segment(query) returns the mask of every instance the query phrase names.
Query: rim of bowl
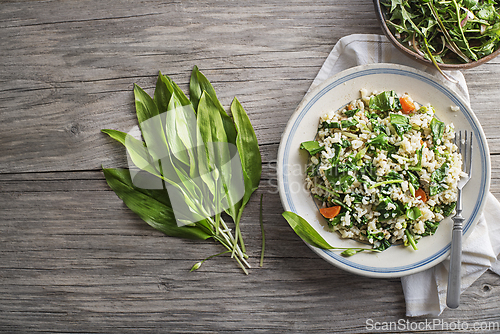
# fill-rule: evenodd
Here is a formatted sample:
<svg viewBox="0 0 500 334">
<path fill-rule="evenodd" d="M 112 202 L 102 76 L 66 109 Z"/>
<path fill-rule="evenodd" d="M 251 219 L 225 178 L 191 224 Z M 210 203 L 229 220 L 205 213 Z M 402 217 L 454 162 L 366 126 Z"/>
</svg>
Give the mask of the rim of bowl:
<svg viewBox="0 0 500 334">
<path fill-rule="evenodd" d="M 422 57 L 422 56 L 401 44 L 394 36 L 388 27 L 385 20 L 380 3 L 380 0 L 373 0 L 376 14 L 381 25 L 382 29 L 389 40 L 394 46 L 405 54 L 413 59 L 430 66 L 435 66 L 432 62 Z M 463 69 L 467 69 L 475 67 L 485 63 L 496 57 L 500 54 L 500 48 L 489 55 L 481 58 L 479 60 L 468 63 L 458 64 L 442 64 L 438 63 L 438 66 L 442 69 L 458 70 Z"/>
</svg>

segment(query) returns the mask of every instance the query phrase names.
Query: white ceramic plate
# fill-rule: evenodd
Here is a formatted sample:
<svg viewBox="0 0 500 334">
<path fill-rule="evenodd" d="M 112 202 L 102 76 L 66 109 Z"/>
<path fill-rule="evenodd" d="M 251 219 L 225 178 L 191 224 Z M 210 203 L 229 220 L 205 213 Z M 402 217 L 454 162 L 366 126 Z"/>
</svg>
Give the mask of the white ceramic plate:
<svg viewBox="0 0 500 334">
<path fill-rule="evenodd" d="M 398 94 L 409 93 L 412 98 L 422 105 L 429 103 L 436 109 L 436 116 L 446 123 L 453 123 L 456 130 L 470 130 L 474 132 L 473 174 L 471 179 L 464 189 L 464 208 L 463 215 L 466 219 L 463 228 L 463 236 L 468 237 L 479 218 L 489 189 L 490 179 L 490 163 L 488 147 L 484 133 L 476 117 L 464 101 L 435 77 L 409 67 L 391 64 L 370 64 L 348 69 L 332 77 L 306 95 L 290 119 L 282 136 L 278 154 L 278 184 L 282 203 L 285 210 L 297 213 L 309 222 L 329 244 L 335 247 L 359 247 L 365 245 L 353 240 L 340 238 L 337 232 L 330 232 L 311 195 L 305 188 L 305 168 L 308 158 L 308 153 L 299 149 L 300 143 L 315 138 L 320 116 L 330 110 L 337 110 L 351 101 L 360 97 L 359 89 L 364 88 L 370 92 L 375 91 L 395 90 Z M 449 254 L 451 242 L 452 221 L 449 217 L 441 222 L 436 234 L 419 239 L 417 252 L 410 247 L 395 245 L 380 253 L 362 252 L 350 257 L 342 257 L 339 251 L 319 249 L 309 245 L 320 256 L 332 264 L 353 273 L 371 277 L 399 277 L 425 270 L 444 260 Z M 460 111 L 451 111 L 451 106 L 458 106 Z"/>
</svg>

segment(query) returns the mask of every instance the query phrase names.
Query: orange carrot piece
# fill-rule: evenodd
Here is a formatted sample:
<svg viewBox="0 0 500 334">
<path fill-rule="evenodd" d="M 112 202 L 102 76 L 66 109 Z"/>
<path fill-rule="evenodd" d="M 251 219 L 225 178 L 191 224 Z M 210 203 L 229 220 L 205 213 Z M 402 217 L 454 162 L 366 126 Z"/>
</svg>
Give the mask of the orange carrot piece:
<svg viewBox="0 0 500 334">
<path fill-rule="evenodd" d="M 404 114 L 408 114 L 415 110 L 415 105 L 412 100 L 410 96 L 406 95 L 404 95 L 399 99 L 402 107 L 402 111 Z"/>
<path fill-rule="evenodd" d="M 332 219 L 337 216 L 340 212 L 341 208 L 341 206 L 335 206 L 331 207 L 328 207 L 320 209 L 320 212 L 323 216 L 324 217 L 328 219 Z"/>
<path fill-rule="evenodd" d="M 423 189 L 421 188 L 420 188 L 416 191 L 415 192 L 415 198 L 420 199 L 425 203 L 428 200 L 427 195 Z"/>
</svg>

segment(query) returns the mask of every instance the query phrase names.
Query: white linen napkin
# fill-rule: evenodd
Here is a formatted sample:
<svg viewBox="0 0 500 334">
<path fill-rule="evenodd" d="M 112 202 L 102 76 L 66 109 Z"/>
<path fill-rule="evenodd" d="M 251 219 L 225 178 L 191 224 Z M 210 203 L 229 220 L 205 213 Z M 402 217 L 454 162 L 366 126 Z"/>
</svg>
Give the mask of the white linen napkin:
<svg viewBox="0 0 500 334">
<path fill-rule="evenodd" d="M 337 42 L 311 85 L 310 90 L 331 76 L 347 68 L 370 63 L 394 63 L 410 66 L 439 77 L 441 75 L 435 68 L 420 63 L 408 57 L 394 47 L 384 35 L 374 35 L 356 34 L 344 37 Z M 496 261 L 500 251 L 500 204 L 490 192 L 487 197 L 483 213 L 477 225 L 467 239 L 463 243 L 462 268 L 462 293 L 489 268 L 500 276 L 500 261 Z M 407 316 L 438 315 L 446 308 L 446 295 L 448 275 L 449 260 L 446 260 L 434 267 L 422 272 L 404 277 L 401 280 L 405 297 Z M 447 71 L 446 73 L 456 79 L 459 83 L 444 82 L 448 87 L 463 97 L 466 102 L 470 103 L 467 86 L 463 74 L 458 71 Z"/>
</svg>

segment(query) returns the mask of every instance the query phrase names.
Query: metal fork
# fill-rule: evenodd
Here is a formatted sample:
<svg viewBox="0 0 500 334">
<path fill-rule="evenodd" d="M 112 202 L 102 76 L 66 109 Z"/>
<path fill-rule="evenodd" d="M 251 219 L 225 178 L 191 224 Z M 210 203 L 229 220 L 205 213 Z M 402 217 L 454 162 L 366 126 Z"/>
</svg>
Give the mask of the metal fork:
<svg viewBox="0 0 500 334">
<path fill-rule="evenodd" d="M 463 206 L 462 205 L 462 190 L 472 176 L 472 163 L 473 149 L 472 145 L 473 137 L 473 133 L 469 131 L 459 131 L 455 136 L 455 142 L 462 157 L 462 170 L 465 174 L 460 179 L 457 186 L 458 190 L 456 206 L 456 215 L 452 217 L 453 223 L 450 262 L 446 303 L 449 308 L 458 308 L 460 301 L 461 279 L 462 234 L 462 226 L 465 219 L 462 215 Z"/>
</svg>

